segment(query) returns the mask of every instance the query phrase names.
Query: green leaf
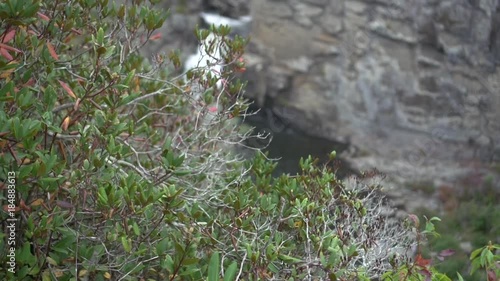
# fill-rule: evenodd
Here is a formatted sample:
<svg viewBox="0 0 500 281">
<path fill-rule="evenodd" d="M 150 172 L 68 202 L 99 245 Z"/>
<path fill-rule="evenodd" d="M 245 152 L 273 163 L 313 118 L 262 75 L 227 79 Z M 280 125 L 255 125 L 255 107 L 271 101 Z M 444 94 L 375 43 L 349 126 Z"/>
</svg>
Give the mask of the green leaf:
<svg viewBox="0 0 500 281">
<path fill-rule="evenodd" d="M 22 13 L 21 17 L 26 18 L 28 18 L 33 17 L 38 10 L 39 8 L 39 3 L 33 3 L 35 4 L 31 5 L 24 9 L 23 13 Z"/>
<path fill-rule="evenodd" d="M 220 263 L 219 254 L 218 252 L 214 252 L 211 257 L 209 262 L 208 273 L 208 277 L 207 281 L 218 281 L 219 279 Z"/>
<path fill-rule="evenodd" d="M 156 250 L 158 255 L 160 255 L 166 252 L 168 247 L 168 242 L 167 238 L 165 238 L 159 242 L 156 246 Z"/>
<path fill-rule="evenodd" d="M 182 260 L 182 265 L 186 266 L 189 265 L 195 264 L 199 262 L 199 259 L 197 258 L 186 258 Z"/>
<path fill-rule="evenodd" d="M 137 237 L 138 236 L 140 235 L 140 230 L 138 224 L 135 222 L 134 221 L 132 225 L 134 233 Z"/>
<path fill-rule="evenodd" d="M 481 252 L 483 248 L 480 248 L 475 250 L 471 253 L 470 260 L 471 260 L 475 259 Z"/>
<path fill-rule="evenodd" d="M 171 273 L 175 272 L 174 271 L 174 262 L 171 256 L 167 254 L 165 257 L 165 259 L 166 269 Z"/>
<path fill-rule="evenodd" d="M 127 239 L 127 237 L 123 236 L 122 235 L 121 240 L 124 250 L 128 253 L 130 253 L 132 248 L 130 239 Z"/>
<path fill-rule="evenodd" d="M 100 27 L 97 33 L 97 38 L 96 40 L 98 45 L 102 46 L 104 43 L 104 30 Z"/>
<path fill-rule="evenodd" d="M 14 96 L 16 95 L 13 95 L 14 89 L 14 85 L 13 81 L 10 81 L 1 88 L 0 89 L 0 102 L 3 101 L 9 101 L 14 100 Z M 0 74 L 2 70 L 3 69 L 0 69 Z"/>
<path fill-rule="evenodd" d="M 23 264 L 26 264 L 31 266 L 35 264 L 36 262 L 36 258 L 31 252 L 30 247 L 30 243 L 25 243 L 21 248 L 17 250 L 18 252 L 16 256 L 16 259 Z"/>
<path fill-rule="evenodd" d="M 231 281 L 235 280 L 236 275 L 238 268 L 237 263 L 235 262 L 233 262 L 226 270 L 224 274 L 224 281 Z"/>
<path fill-rule="evenodd" d="M 480 267 L 481 269 L 481 264 L 479 259 L 475 259 L 472 261 L 470 273 L 471 275 L 475 273 Z"/>
<path fill-rule="evenodd" d="M 288 255 L 280 254 L 279 257 L 283 262 L 291 264 L 301 262 L 302 260 Z"/>
<path fill-rule="evenodd" d="M 128 85 L 126 86 L 131 86 L 130 83 L 131 82 L 133 77 L 135 76 L 135 71 L 137 70 L 133 69 L 132 69 L 127 76 L 123 82 L 123 84 Z"/>
</svg>

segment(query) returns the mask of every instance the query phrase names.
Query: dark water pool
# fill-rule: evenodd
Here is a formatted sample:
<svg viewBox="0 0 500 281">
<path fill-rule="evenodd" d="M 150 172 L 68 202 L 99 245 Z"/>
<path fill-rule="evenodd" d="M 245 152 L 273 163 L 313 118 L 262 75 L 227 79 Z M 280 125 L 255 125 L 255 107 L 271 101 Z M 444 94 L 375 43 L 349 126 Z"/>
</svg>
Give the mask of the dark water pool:
<svg viewBox="0 0 500 281">
<path fill-rule="evenodd" d="M 293 124 L 284 120 L 273 114 L 272 110 L 264 108 L 254 115 L 246 118 L 244 122 L 247 126 L 255 127 L 254 133 L 269 134 L 272 138 L 269 144 L 269 138 L 265 140 L 261 140 L 255 138 L 248 140 L 247 145 L 253 147 L 262 148 L 269 153 L 269 158 L 279 158 L 278 165 L 275 172 L 275 176 L 281 175 L 282 173 L 295 174 L 300 171 L 299 162 L 300 158 L 310 155 L 320 159 L 320 163 L 327 163 L 330 152 L 334 150 L 339 154 L 343 150 L 347 149 L 348 145 L 316 137 L 309 136 L 293 127 Z M 343 159 L 338 159 L 333 163 L 333 167 L 337 170 L 340 177 L 354 173 L 354 172 Z"/>
</svg>

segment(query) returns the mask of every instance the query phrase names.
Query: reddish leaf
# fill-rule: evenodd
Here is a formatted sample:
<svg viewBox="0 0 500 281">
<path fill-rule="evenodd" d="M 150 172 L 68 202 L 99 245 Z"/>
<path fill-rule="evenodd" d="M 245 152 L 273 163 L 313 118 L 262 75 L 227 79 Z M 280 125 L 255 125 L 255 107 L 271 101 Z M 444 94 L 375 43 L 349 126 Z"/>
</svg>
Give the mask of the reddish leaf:
<svg viewBox="0 0 500 281">
<path fill-rule="evenodd" d="M 72 209 L 73 207 L 74 206 L 70 203 L 65 201 L 57 200 L 56 203 L 58 206 L 64 209 Z"/>
<path fill-rule="evenodd" d="M 427 259 L 423 258 L 419 253 L 416 257 L 415 263 L 416 265 L 424 268 L 429 266 L 431 263 L 431 259 Z"/>
<path fill-rule="evenodd" d="M 10 55 L 10 54 L 6 49 L 0 48 L 0 55 L 2 56 L 9 61 L 12 61 L 13 59 L 12 55 Z"/>
<path fill-rule="evenodd" d="M 59 58 L 56 52 L 55 53 L 55 49 L 53 45 L 49 42 L 46 43 L 47 47 L 50 54 L 55 60 L 59 60 Z"/>
<path fill-rule="evenodd" d="M 82 35 L 83 34 L 80 30 L 73 28 L 72 27 L 71 31 L 76 34 L 78 35 Z"/>
<path fill-rule="evenodd" d="M 37 13 L 40 18 L 41 19 L 45 21 L 50 21 L 50 18 L 44 14 L 43 14 L 39 12 L 37 12 Z"/>
<path fill-rule="evenodd" d="M 410 214 L 408 215 L 410 220 L 414 223 L 415 227 L 417 227 L 418 229 L 419 225 L 419 219 L 417 215 L 414 214 Z"/>
<path fill-rule="evenodd" d="M 161 33 L 157 33 L 157 34 L 151 36 L 150 39 L 151 40 L 157 40 L 161 38 L 162 36 L 162 34 Z"/>
<path fill-rule="evenodd" d="M 451 249 L 444 249 L 446 250 L 442 250 L 438 255 L 442 257 L 448 257 L 453 255 L 457 252 L 455 250 Z"/>
<path fill-rule="evenodd" d="M 59 80 L 58 81 L 63 88 L 68 94 L 69 95 L 73 98 L 75 99 L 77 98 L 76 96 L 70 87 L 65 83 Z"/>
<path fill-rule="evenodd" d="M 79 108 L 79 107 L 81 100 L 79 97 L 76 101 L 73 109 L 75 110 L 73 111 L 77 111 Z"/>
<path fill-rule="evenodd" d="M 28 86 L 26 87 L 33 86 L 35 84 L 35 80 L 32 78 L 30 78 L 27 82 L 22 85 L 24 86 Z"/>
<path fill-rule="evenodd" d="M 15 210 L 10 209 L 8 205 L 4 205 L 3 208 L 4 211 L 6 212 L 15 211 L 13 212 L 18 212 L 20 211 L 20 207 L 17 206 L 13 209 Z"/>
<path fill-rule="evenodd" d="M 13 47 L 10 46 L 3 43 L 0 43 L 0 48 L 7 49 L 5 50 L 13 51 L 18 53 L 22 53 L 22 51 Z"/>
<path fill-rule="evenodd" d="M 213 106 L 208 108 L 209 112 L 217 112 L 217 110 L 218 110 L 216 106 Z"/>
<path fill-rule="evenodd" d="M 65 118 L 62 123 L 61 128 L 64 130 L 62 131 L 66 131 L 68 129 L 70 121 L 70 117 L 68 116 L 66 117 Z"/>
<path fill-rule="evenodd" d="M 487 273 L 487 281 L 498 281 L 496 274 L 493 270 L 488 270 Z"/>
<path fill-rule="evenodd" d="M 4 37 L 3 36 L 2 43 L 6 43 L 10 41 L 14 38 L 16 31 L 14 29 L 10 30 Z"/>
<path fill-rule="evenodd" d="M 22 198 L 20 201 L 20 208 L 24 210 L 25 211 L 31 212 L 31 208 L 25 204 L 24 200 Z"/>
<path fill-rule="evenodd" d="M 432 273 L 427 269 L 423 269 L 419 270 L 419 272 L 420 273 L 426 277 L 425 281 L 426 280 L 427 281 L 431 281 L 432 279 Z"/>
</svg>

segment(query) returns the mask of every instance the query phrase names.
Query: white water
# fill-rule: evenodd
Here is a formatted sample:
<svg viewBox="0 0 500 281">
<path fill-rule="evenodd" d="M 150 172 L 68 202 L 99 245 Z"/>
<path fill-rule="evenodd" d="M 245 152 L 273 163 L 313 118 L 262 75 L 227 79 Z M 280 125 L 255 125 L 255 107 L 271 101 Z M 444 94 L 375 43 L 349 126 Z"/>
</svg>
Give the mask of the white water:
<svg viewBox="0 0 500 281">
<path fill-rule="evenodd" d="M 222 89 L 223 85 L 223 81 L 221 75 L 223 68 L 224 61 L 223 60 L 225 46 L 220 42 L 219 37 L 211 33 L 204 41 L 200 43 L 196 53 L 189 56 L 185 62 L 184 67 L 184 73 L 193 69 L 206 69 L 211 76 L 217 78 L 217 83 L 216 85 L 218 89 Z M 204 12 L 199 15 L 208 25 L 214 25 L 217 27 L 221 25 L 227 25 L 233 30 L 240 30 L 244 28 L 248 28 L 251 21 L 251 16 L 244 16 L 237 19 L 231 19 L 217 14 Z M 202 93 L 197 93 L 194 98 L 198 98 Z M 212 51 L 208 49 L 212 47 Z"/>
</svg>

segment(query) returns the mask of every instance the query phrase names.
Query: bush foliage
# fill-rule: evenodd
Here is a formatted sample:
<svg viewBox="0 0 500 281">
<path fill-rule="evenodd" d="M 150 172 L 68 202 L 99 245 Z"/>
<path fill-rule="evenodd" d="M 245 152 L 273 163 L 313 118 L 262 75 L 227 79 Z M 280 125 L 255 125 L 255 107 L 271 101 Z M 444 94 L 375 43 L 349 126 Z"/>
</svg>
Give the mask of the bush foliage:
<svg viewBox="0 0 500 281">
<path fill-rule="evenodd" d="M 370 183 L 370 178 L 341 182 L 327 167 L 318 167 L 311 158 L 302 160 L 300 175 L 271 177 L 275 164 L 258 151 L 253 161 L 245 161 L 234 152 L 234 146 L 243 145 L 249 133 L 239 129 L 237 117 L 244 116 L 248 103 L 241 97 L 245 84 L 233 79 L 233 73 L 245 70 L 241 58 L 246 42 L 243 38 L 228 38 L 229 28 L 222 26 L 194 32 L 210 57 L 203 68 L 194 69 L 178 77 L 173 73 L 182 66 L 176 52 L 152 55 L 149 61 L 137 52 L 158 34 L 154 32 L 162 25 L 169 12 L 154 6 L 156 1 L 135 0 L 127 5 L 101 0 L 6 0 L 0 4 L 0 178 L 5 182 L 2 186 L 1 280 L 211 280 L 369 280 L 377 277 L 386 280 L 450 280 L 435 271 L 419 254 L 412 260 L 411 246 L 420 242 L 423 234 L 433 232 L 431 219 L 422 232 L 415 220 L 405 225 L 392 218 L 377 184 Z M 473 265 L 496 274 L 494 244 L 473 255 L 482 259 Z M 15 220 L 15 237 L 11 237 L 9 217 L 12 213 Z M 11 248 L 15 254 L 15 267 L 9 265 Z M 213 63 L 224 67 L 214 72 Z"/>
</svg>

